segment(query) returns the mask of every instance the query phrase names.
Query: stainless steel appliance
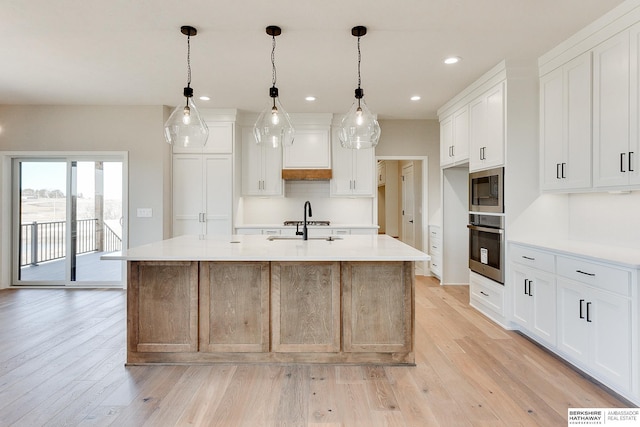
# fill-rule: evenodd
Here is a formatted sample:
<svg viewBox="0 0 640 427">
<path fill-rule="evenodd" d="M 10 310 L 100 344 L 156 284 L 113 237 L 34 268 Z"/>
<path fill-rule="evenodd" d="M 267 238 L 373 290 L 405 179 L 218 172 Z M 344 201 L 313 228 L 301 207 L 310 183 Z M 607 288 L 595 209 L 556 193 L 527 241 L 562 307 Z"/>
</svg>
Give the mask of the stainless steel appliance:
<svg viewBox="0 0 640 427">
<path fill-rule="evenodd" d="M 490 215 L 471 213 L 469 217 L 469 268 L 475 272 L 502 284 L 504 283 L 504 248 L 505 244 L 504 239 L 504 216 L 500 215 Z"/>
<path fill-rule="evenodd" d="M 501 167 L 472 173 L 469 174 L 469 211 L 473 212 L 504 213 L 504 168 Z"/>
</svg>

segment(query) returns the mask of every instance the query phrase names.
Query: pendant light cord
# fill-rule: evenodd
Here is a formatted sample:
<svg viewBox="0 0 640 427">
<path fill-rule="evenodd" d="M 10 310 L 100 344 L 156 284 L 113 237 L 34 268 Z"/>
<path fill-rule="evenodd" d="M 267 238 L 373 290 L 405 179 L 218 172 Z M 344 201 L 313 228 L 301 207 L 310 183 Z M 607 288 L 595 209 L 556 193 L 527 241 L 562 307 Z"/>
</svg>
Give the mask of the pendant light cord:
<svg viewBox="0 0 640 427">
<path fill-rule="evenodd" d="M 188 35 L 187 38 L 187 48 L 188 46 L 187 52 L 188 78 L 187 87 L 190 87 L 191 81 L 191 73 L 190 54 L 190 35 Z"/>
<path fill-rule="evenodd" d="M 275 35 L 273 35 L 272 38 L 272 50 L 271 54 L 272 70 L 272 86 L 275 87 L 276 85 L 276 80 L 277 78 L 276 73 L 275 58 L 275 54 L 276 42 Z"/>
<path fill-rule="evenodd" d="M 357 39 L 358 59 L 358 88 L 362 87 L 361 86 L 361 58 L 360 39 L 362 37 L 358 36 Z"/>
</svg>

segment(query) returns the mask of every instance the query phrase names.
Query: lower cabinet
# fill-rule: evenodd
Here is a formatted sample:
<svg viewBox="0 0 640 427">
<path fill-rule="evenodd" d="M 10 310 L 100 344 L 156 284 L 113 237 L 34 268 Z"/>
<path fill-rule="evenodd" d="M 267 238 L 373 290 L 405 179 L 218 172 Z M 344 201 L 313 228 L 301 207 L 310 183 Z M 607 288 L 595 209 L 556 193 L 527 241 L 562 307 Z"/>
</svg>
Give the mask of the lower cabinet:
<svg viewBox="0 0 640 427">
<path fill-rule="evenodd" d="M 172 363 L 252 362 L 352 363 L 414 364 L 414 262 L 392 261 L 366 262 L 334 261 L 168 261 L 129 261 L 127 316 L 128 331 L 127 364 Z"/>
<path fill-rule="evenodd" d="M 340 352 L 340 262 L 273 262 L 271 268 L 271 287 L 272 351 L 277 352 Z"/>
<path fill-rule="evenodd" d="M 270 269 L 269 262 L 200 262 L 200 273 L 199 304 L 200 309 L 199 324 L 199 351 L 210 352 L 263 352 L 269 350 L 269 279 Z"/>
<path fill-rule="evenodd" d="M 513 320 L 541 340 L 554 347 L 556 343 L 556 282 L 553 274 L 521 266 L 513 266 L 512 271 L 513 297 Z"/>
<path fill-rule="evenodd" d="M 470 305 L 499 324 L 506 325 L 505 296 L 504 286 L 494 281 L 470 271 L 469 285 Z"/>
<path fill-rule="evenodd" d="M 635 402 L 640 402 L 640 364 L 638 310 L 640 302 L 638 288 L 639 283 L 637 270 L 609 263 L 553 251 L 512 243 L 510 247 L 510 279 L 508 283 L 513 296 L 512 320 L 520 330 L 609 387 Z"/>
<path fill-rule="evenodd" d="M 192 261 L 182 262 L 142 261 L 128 264 L 128 300 L 127 304 L 128 326 L 128 352 L 164 353 L 169 352 L 192 352 L 198 350 L 198 262 Z"/>
<path fill-rule="evenodd" d="M 592 372 L 606 384 L 614 384 L 626 390 L 631 388 L 632 371 L 631 367 L 632 355 L 631 316 L 630 299 L 600 290 L 584 284 L 564 279 L 558 279 L 558 349 Z"/>
</svg>

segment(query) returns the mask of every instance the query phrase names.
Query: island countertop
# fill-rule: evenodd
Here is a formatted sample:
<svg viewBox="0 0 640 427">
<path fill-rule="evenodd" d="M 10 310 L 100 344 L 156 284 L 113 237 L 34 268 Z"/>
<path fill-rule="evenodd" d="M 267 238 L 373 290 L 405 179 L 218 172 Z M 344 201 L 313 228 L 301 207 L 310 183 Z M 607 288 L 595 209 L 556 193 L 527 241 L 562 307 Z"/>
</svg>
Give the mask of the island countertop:
<svg viewBox="0 0 640 427">
<path fill-rule="evenodd" d="M 300 238 L 277 238 L 272 240 L 266 235 L 242 235 L 208 236 L 186 235 L 128 249 L 124 251 L 104 255 L 101 259 L 136 261 L 429 261 L 430 256 L 398 240 L 386 235 L 349 235 L 337 237 L 327 240 L 328 236 L 311 236 L 310 240 L 304 241 Z"/>
</svg>

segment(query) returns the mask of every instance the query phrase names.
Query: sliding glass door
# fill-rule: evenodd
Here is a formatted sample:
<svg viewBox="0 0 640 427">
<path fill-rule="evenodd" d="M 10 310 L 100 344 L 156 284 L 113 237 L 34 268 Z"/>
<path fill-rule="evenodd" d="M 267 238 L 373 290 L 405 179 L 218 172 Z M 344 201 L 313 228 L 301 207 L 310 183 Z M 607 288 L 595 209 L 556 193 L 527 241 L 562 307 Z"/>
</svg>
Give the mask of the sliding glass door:
<svg viewBox="0 0 640 427">
<path fill-rule="evenodd" d="M 32 158 L 34 159 L 14 159 L 14 234 L 15 252 L 14 285 L 61 285 L 118 284 L 123 282 L 122 263 L 117 261 L 104 261 L 100 259 L 101 255 L 123 249 L 123 163 L 120 159 L 100 158 L 91 159 L 81 158 Z"/>
</svg>

